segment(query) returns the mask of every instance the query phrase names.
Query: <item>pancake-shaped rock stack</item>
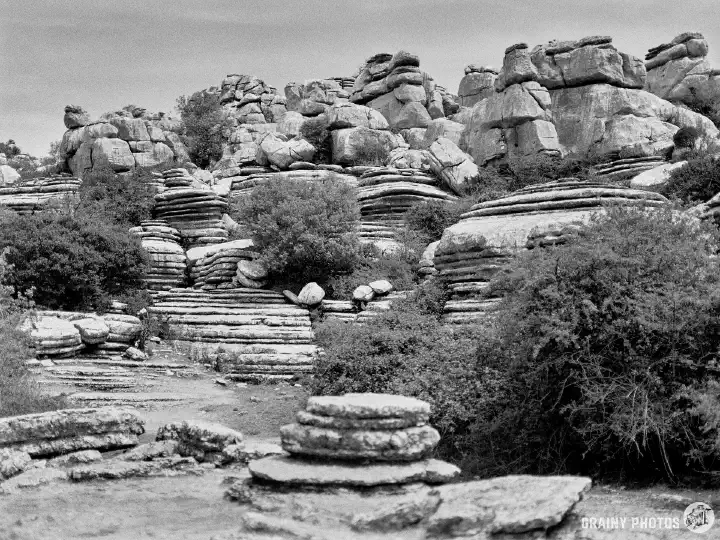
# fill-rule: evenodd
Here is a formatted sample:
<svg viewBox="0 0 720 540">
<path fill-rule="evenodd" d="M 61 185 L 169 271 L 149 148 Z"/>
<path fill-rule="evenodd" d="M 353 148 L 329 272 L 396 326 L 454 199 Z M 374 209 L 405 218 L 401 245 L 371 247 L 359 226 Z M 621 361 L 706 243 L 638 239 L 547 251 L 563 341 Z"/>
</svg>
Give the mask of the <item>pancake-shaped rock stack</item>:
<svg viewBox="0 0 720 540">
<path fill-rule="evenodd" d="M 459 475 L 459 469 L 447 463 L 428 458 L 440 440 L 439 433 L 428 424 L 430 405 L 418 399 L 396 395 L 366 393 L 337 396 L 316 396 L 309 399 L 305 410 L 297 413 L 297 423 L 283 426 L 281 430 L 282 446 L 291 456 L 274 456 L 251 462 L 248 469 L 255 480 L 295 485 L 313 485 L 366 487 L 413 482 L 444 483 Z"/>
<path fill-rule="evenodd" d="M 457 197 L 439 187 L 437 177 L 416 169 L 399 169 L 384 167 L 370 167 L 359 176 L 357 197 L 361 215 L 359 234 L 361 241 L 368 243 L 393 240 L 396 232 L 404 228 L 404 214 L 415 204 L 432 201 L 456 201 Z"/>
<path fill-rule="evenodd" d="M 225 242 L 228 238 L 228 234 L 222 223 L 222 215 L 226 212 L 228 205 L 226 199 L 217 194 L 208 187 L 203 188 L 194 183 L 193 179 L 185 169 L 172 169 L 163 173 L 166 190 L 155 195 L 155 205 L 153 213 L 155 218 L 165 220 L 170 226 L 179 230 L 182 238 L 189 247 L 193 247 Z"/>
<path fill-rule="evenodd" d="M 18 328 L 30 338 L 30 343 L 35 349 L 38 356 L 45 356 L 58 357 L 71 356 L 85 348 L 80 332 L 72 322 L 50 315 L 39 313 L 34 317 L 26 317 Z"/>
<path fill-rule="evenodd" d="M 140 226 L 131 228 L 130 232 L 141 238 L 141 245 L 147 251 L 150 261 L 150 267 L 146 273 L 145 281 L 147 289 L 154 290 L 166 290 L 171 288 L 183 286 L 186 280 L 187 261 L 185 252 L 181 245 L 181 236 L 178 230 L 169 226 L 165 220 L 148 220 L 142 222 Z"/>
<path fill-rule="evenodd" d="M 53 175 L 52 177 L 29 180 L 21 185 L 4 186 L 0 188 L 0 206 L 5 206 L 20 214 L 30 214 L 50 208 L 60 208 L 66 205 L 73 206 L 78 203 L 79 197 L 78 193 L 82 180 L 64 175 Z"/>
<path fill-rule="evenodd" d="M 561 243 L 580 225 L 587 222 L 592 214 L 604 211 L 604 205 L 610 204 L 656 206 L 667 205 L 667 199 L 660 194 L 614 185 L 570 179 L 529 186 L 503 198 L 478 204 L 462 216 L 461 221 L 445 230 L 435 252 L 434 261 L 439 276 L 448 281 L 454 296 L 445 306 L 445 322 L 461 323 L 483 320 L 497 303 L 499 299 L 488 299 L 482 294 L 487 288 L 490 280 L 519 250 Z"/>
<path fill-rule="evenodd" d="M 191 265 L 190 276 L 195 289 L 209 290 L 220 289 L 232 289 L 243 287 L 258 289 L 266 286 L 267 271 L 262 265 L 254 261 L 258 256 L 251 239 L 242 239 L 189 250 L 187 255 Z"/>
<path fill-rule="evenodd" d="M 313 370 L 317 350 L 308 310 L 289 303 L 280 292 L 247 288 L 232 288 L 219 290 L 175 289 L 158 293 L 148 311 L 167 319 L 172 338 L 170 343 L 204 362 L 212 361 L 227 378 L 235 380 L 290 379 Z"/>
<path fill-rule="evenodd" d="M 115 356 L 124 353 L 129 347 L 133 346 L 140 335 L 142 328 L 142 324 L 139 318 L 129 315 L 108 313 L 103 316 L 103 320 L 109 329 L 109 333 L 105 341 L 95 346 L 93 353 L 100 356 Z"/>
<path fill-rule="evenodd" d="M 100 408 L 68 409 L 42 413 L 0 418 L 0 450 L 7 449 L 26 452 L 33 458 L 46 457 L 88 449 L 109 450 L 138 445 L 138 435 L 144 434 L 144 422 L 134 409 L 124 408 L 104 407 Z"/>
</svg>

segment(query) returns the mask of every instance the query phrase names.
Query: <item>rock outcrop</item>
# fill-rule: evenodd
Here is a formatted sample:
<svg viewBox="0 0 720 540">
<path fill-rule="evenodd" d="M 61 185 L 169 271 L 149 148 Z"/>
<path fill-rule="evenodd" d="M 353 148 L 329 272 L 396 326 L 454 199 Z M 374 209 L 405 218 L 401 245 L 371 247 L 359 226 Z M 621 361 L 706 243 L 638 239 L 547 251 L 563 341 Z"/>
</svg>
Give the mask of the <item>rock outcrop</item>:
<svg viewBox="0 0 720 540">
<path fill-rule="evenodd" d="M 126 409 L 108 407 L 95 409 L 68 409 L 51 412 L 0 418 L 0 450 L 8 449 L 27 453 L 34 458 L 54 456 L 87 449 L 108 450 L 133 446 L 138 443 L 138 435 L 144 434 L 144 422 L 134 409 Z"/>
<path fill-rule="evenodd" d="M 638 158 L 668 152 L 673 148 L 673 135 L 681 127 L 695 127 L 707 139 L 717 143 L 719 131 L 706 117 L 678 107 L 643 89 L 646 81 L 646 70 L 641 60 L 616 50 L 609 37 L 595 36 L 575 41 L 551 42 L 529 50 L 526 44 L 513 45 L 507 49 L 502 69 L 495 82 L 496 93 L 474 104 L 461 144 L 480 166 L 513 158 L 541 154 L 561 154 L 579 158 L 616 156 L 622 152 Z"/>
<path fill-rule="evenodd" d="M 417 56 L 405 51 L 400 51 L 392 55 L 385 53 L 377 54 L 368 59 L 354 83 L 350 99 L 352 103 L 364 104 L 382 113 L 392 129 L 425 128 L 433 118 L 444 117 L 443 95 L 431 77 L 419 69 L 420 61 Z"/>
<path fill-rule="evenodd" d="M 646 86 L 647 90 L 663 99 L 690 104 L 697 100 L 710 101 L 720 96 L 720 69 L 713 69 L 706 57 L 710 47 L 702 34 L 694 32 L 687 32 L 677 36 L 669 43 L 662 44 L 649 50 L 646 57 L 647 82 Z"/>
<path fill-rule="evenodd" d="M 194 248 L 188 251 L 187 255 L 190 265 L 190 276 L 194 288 L 204 290 L 246 288 L 260 289 L 266 285 L 267 270 L 254 260 L 259 254 L 253 250 L 254 245 L 252 240 L 246 239 L 211 245 L 203 248 Z"/>
<path fill-rule="evenodd" d="M 146 288 L 150 290 L 164 290 L 182 286 L 186 283 L 187 263 L 185 252 L 181 244 L 182 238 L 178 230 L 169 226 L 165 220 L 147 220 L 142 222 L 140 226 L 131 228 L 130 232 L 141 238 L 141 245 L 148 254 L 149 260 L 149 266 L 144 278 Z"/>
<path fill-rule="evenodd" d="M 462 216 L 461 221 L 445 230 L 434 254 L 434 264 L 439 276 L 448 281 L 453 293 L 452 299 L 446 304 L 444 320 L 449 323 L 462 323 L 484 320 L 496 307 L 498 298 L 487 298 L 484 292 L 488 287 L 490 279 L 520 250 L 565 242 L 578 225 L 586 222 L 594 212 L 604 212 L 604 204 L 610 203 L 628 205 L 661 206 L 667 204 L 667 199 L 656 193 L 600 183 L 565 179 L 561 181 L 530 186 L 500 199 L 477 204 Z"/>
<path fill-rule="evenodd" d="M 228 207 L 227 199 L 219 195 L 208 186 L 203 185 L 191 176 L 186 169 L 170 169 L 162 173 L 166 189 L 155 196 L 155 205 L 153 209 L 153 218 L 168 222 L 169 226 L 178 230 L 184 243 L 188 247 L 194 247 L 227 242 L 228 233 L 223 223 L 222 218 Z"/>
<path fill-rule="evenodd" d="M 151 115 L 144 109 L 122 110 L 103 115 L 100 120 L 90 121 L 89 116 L 77 106 L 66 106 L 65 124 L 68 129 L 63 136 L 59 151 L 61 164 L 79 178 L 95 169 L 108 168 L 118 173 L 130 171 L 137 167 L 152 167 L 188 161 L 187 149 L 179 138 L 180 123 L 162 113 Z"/>
<path fill-rule="evenodd" d="M 495 82 L 498 76 L 498 70 L 489 66 L 479 66 L 471 64 L 465 67 L 465 75 L 461 81 L 458 89 L 459 103 L 461 107 L 472 107 L 477 103 L 482 100 L 492 96 L 495 92 Z"/>
<path fill-rule="evenodd" d="M 250 472 L 255 480 L 294 485 L 307 485 L 365 487 L 414 482 L 445 483 L 460 473 L 457 468 L 444 462 L 427 458 L 440 439 L 437 431 L 427 424 L 430 411 L 429 404 L 417 399 L 385 394 L 346 394 L 342 396 L 318 396 L 309 398 L 306 409 L 297 414 L 297 423 L 283 426 L 281 430 L 282 448 L 290 453 L 290 457 L 274 456 L 249 463 Z M 322 458 L 321 462 L 307 458 Z"/>
<path fill-rule="evenodd" d="M 0 186 L 0 206 L 4 206 L 20 214 L 31 214 L 49 209 L 59 209 L 75 206 L 79 200 L 78 192 L 82 181 L 77 178 L 63 174 L 59 174 L 48 177 L 28 180 L 20 184 Z"/>
<path fill-rule="evenodd" d="M 237 380 L 290 379 L 298 374 L 312 371 L 317 348 L 313 343 L 314 337 L 308 311 L 288 303 L 284 296 L 278 292 L 244 288 L 201 291 L 193 289 L 174 289 L 158 293 L 148 311 L 166 320 L 172 337 L 170 343 L 189 353 L 198 360 L 211 363 L 228 378 Z"/>
</svg>

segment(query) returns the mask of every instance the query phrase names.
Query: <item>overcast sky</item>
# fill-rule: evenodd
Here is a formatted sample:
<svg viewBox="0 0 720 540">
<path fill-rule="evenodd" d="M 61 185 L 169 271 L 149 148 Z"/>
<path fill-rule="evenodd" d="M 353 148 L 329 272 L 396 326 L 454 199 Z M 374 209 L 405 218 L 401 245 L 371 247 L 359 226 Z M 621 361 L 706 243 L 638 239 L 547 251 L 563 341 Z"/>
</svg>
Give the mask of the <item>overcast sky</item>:
<svg viewBox="0 0 720 540">
<path fill-rule="evenodd" d="M 590 35 L 612 35 L 617 49 L 642 57 L 648 48 L 668 41 L 683 31 L 701 31 L 709 41 L 712 65 L 720 67 L 720 12 L 717 0 L 670 1 L 657 0 L 183 0 L 0 0 L 0 140 L 14 139 L 23 150 L 39 156 L 46 154 L 52 141 L 60 139 L 65 130 L 62 120 L 65 104 L 81 104 L 93 117 L 131 103 L 154 111 L 175 112 L 175 98 L 219 83 L 227 73 L 254 74 L 282 91 L 287 82 L 352 74 L 364 59 L 378 52 L 393 52 L 402 48 L 419 55 L 423 69 L 454 93 L 468 63 L 501 65 L 504 48 L 521 41 L 533 46 L 554 39 L 577 39 Z"/>
</svg>

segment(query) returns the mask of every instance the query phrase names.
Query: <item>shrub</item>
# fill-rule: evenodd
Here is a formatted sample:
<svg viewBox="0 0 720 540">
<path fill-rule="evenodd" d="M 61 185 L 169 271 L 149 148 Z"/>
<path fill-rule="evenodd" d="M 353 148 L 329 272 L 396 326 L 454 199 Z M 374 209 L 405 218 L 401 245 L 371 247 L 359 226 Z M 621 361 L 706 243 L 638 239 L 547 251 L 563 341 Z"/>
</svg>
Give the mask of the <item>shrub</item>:
<svg viewBox="0 0 720 540">
<path fill-rule="evenodd" d="M 188 97 L 184 95 L 177 99 L 177 107 L 180 113 L 184 129 L 182 137 L 183 143 L 187 146 L 190 160 L 201 168 L 207 168 L 222 157 L 224 142 L 223 131 L 226 115 L 220 102 L 219 94 L 203 91 L 199 91 Z"/>
<path fill-rule="evenodd" d="M 694 88 L 690 88 L 690 90 L 692 97 L 684 103 L 689 109 L 708 118 L 714 123 L 716 127 L 720 128 L 720 97 L 716 96 L 709 98 L 705 98 L 698 96 Z"/>
<path fill-rule="evenodd" d="M 82 310 L 107 308 L 111 298 L 141 288 L 146 259 L 138 239 L 130 235 L 125 228 L 117 225 L 59 214 L 54 215 L 20 216 L 10 213 L 0 214 L 0 250 L 5 250 L 5 259 L 13 268 L 5 275 L 5 283 L 20 292 L 35 288 L 35 299 L 40 305 L 52 309 Z"/>
<path fill-rule="evenodd" d="M 76 209 L 76 215 L 90 220 L 94 219 L 111 222 L 126 228 L 139 225 L 143 221 L 151 218 L 154 201 L 154 191 L 149 182 L 152 177 L 149 170 L 137 169 L 130 173 L 120 175 L 114 173 L 110 168 L 94 170 L 83 177 L 83 182 L 80 189 L 80 201 Z"/>
<path fill-rule="evenodd" d="M 307 119 L 301 124 L 300 131 L 300 136 L 314 146 L 316 151 L 313 159 L 314 163 L 327 163 L 331 162 L 332 153 L 331 144 L 331 134 L 328 129 L 327 116 L 322 114 L 319 116 Z"/>
<path fill-rule="evenodd" d="M 359 147 L 356 152 L 355 156 L 353 160 L 353 165 L 360 166 L 384 166 L 389 158 L 389 152 L 387 148 L 380 144 L 374 144 Z"/>
<path fill-rule="evenodd" d="M 676 197 L 685 203 L 690 204 L 707 201 L 720 191 L 720 160 L 710 156 L 688 159 L 687 164 L 680 168 L 673 170 L 667 183 L 660 188 L 660 193 L 668 197 Z"/>
<path fill-rule="evenodd" d="M 32 300 L 22 295 L 17 300 L 12 298 L 10 287 L 0 286 L 0 343 L 2 343 L 2 354 L 0 360 L 0 417 L 13 416 L 62 408 L 67 405 L 63 397 L 55 397 L 44 394 L 29 372 L 25 363 L 32 355 L 27 338 L 17 327 L 25 312 L 33 306 Z M 0 260 L 0 283 L 11 268 Z"/>
<path fill-rule="evenodd" d="M 417 234 L 420 242 L 426 245 L 432 242 L 440 239 L 444 230 L 459 220 L 460 214 L 463 208 L 459 204 L 441 201 L 433 200 L 426 202 L 422 202 L 414 205 L 404 214 L 405 222 L 409 230 Z"/>
<path fill-rule="evenodd" d="M 673 138 L 674 146 L 677 148 L 693 148 L 700 134 L 695 128 L 691 127 L 682 127 L 674 134 Z"/>
<path fill-rule="evenodd" d="M 559 157 L 542 154 L 537 154 L 531 156 L 512 158 L 509 163 L 509 167 L 512 173 L 512 178 L 508 186 L 508 191 L 512 192 L 533 184 L 549 182 L 568 177 L 586 178 L 590 173 L 590 163 L 582 160 L 569 158 L 563 159 Z"/>
<path fill-rule="evenodd" d="M 329 322 L 317 324 L 315 330 L 318 341 L 326 353 L 316 364 L 311 390 L 314 394 L 329 395 L 351 392 L 384 392 L 408 395 L 429 401 L 432 406 L 431 423 L 441 432 L 442 438 L 438 452 L 443 458 L 454 459 L 459 457 L 455 441 L 461 440 L 482 404 L 494 395 L 497 382 L 494 370 L 480 367 L 476 359 L 477 344 L 483 337 L 478 334 L 453 330 L 439 322 L 431 303 L 425 303 L 417 297 L 403 301 L 396 301 L 391 310 L 363 325 Z M 429 296 L 444 293 L 435 291 L 424 293 Z M 425 285 L 423 289 L 435 285 Z"/>
<path fill-rule="evenodd" d="M 670 209 L 647 211 L 636 208 L 610 208 L 606 217 L 597 217 L 565 246 L 528 251 L 515 260 L 511 272 L 497 279 L 494 289 L 507 293 L 497 322 L 499 345 L 481 355 L 495 360 L 483 364 L 503 372 L 506 383 L 489 416 L 479 415 L 466 441 L 457 443 L 474 459 L 469 471 L 482 474 L 567 472 L 649 480 L 664 478 L 668 480 L 716 466 L 720 457 L 715 445 L 720 427 L 717 414 L 707 415 L 708 405 L 718 398 L 707 393 L 709 384 L 717 384 L 716 358 L 720 341 L 716 323 L 720 310 L 718 261 L 714 258 L 720 237 L 715 226 L 698 223 Z"/>
<path fill-rule="evenodd" d="M 239 201 L 233 210 L 233 218 L 248 230 L 262 255 L 260 259 L 274 276 L 292 280 L 323 281 L 333 274 L 350 271 L 357 260 L 359 246 L 356 230 L 359 213 L 353 189 L 334 175 L 324 182 L 311 182 L 280 178 L 275 178 L 253 189 L 249 196 Z"/>
</svg>

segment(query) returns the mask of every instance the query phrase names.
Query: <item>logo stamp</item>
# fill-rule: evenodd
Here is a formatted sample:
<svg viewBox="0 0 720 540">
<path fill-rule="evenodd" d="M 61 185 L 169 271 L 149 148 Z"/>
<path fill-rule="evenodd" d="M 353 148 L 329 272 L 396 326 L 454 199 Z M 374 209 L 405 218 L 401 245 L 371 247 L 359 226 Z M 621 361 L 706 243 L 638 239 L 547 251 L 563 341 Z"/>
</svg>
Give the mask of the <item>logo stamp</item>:
<svg viewBox="0 0 720 540">
<path fill-rule="evenodd" d="M 684 512 L 683 521 L 686 527 L 693 533 L 703 533 L 709 530 L 712 526 L 715 520 L 713 511 L 711 507 L 705 503 L 701 502 L 695 502 L 688 506 Z"/>
</svg>

